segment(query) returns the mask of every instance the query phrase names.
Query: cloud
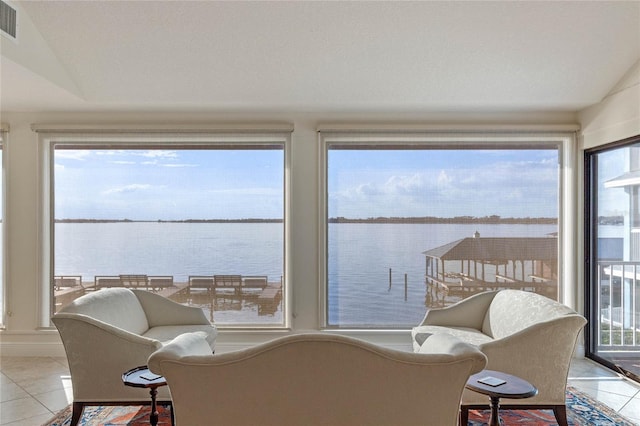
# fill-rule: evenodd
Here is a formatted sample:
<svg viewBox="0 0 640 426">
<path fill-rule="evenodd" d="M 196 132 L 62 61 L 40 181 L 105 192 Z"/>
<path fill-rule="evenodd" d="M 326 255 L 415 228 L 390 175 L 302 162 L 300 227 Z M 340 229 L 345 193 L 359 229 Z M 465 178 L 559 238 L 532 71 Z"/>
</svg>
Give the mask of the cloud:
<svg viewBox="0 0 640 426">
<path fill-rule="evenodd" d="M 174 150 L 148 150 L 146 151 L 134 152 L 130 153 L 133 155 L 137 155 L 150 158 L 178 158 L 178 153 Z"/>
<path fill-rule="evenodd" d="M 185 164 L 160 164 L 161 167 L 174 168 L 181 168 L 200 167 L 196 164 L 189 164 L 183 163 Z"/>
<path fill-rule="evenodd" d="M 56 160 L 61 159 L 66 159 L 82 161 L 86 160 L 90 156 L 90 152 L 86 150 L 59 150 L 61 149 L 55 151 L 55 156 Z"/>
<path fill-rule="evenodd" d="M 353 185 L 346 185 L 349 179 L 343 178 L 341 188 L 329 195 L 331 214 L 340 216 L 367 217 L 401 215 L 432 216 L 452 216 L 465 215 L 482 216 L 495 214 L 506 217 L 553 216 L 557 214 L 558 181 L 557 162 L 542 160 L 530 161 L 492 163 L 476 167 L 460 163 L 458 168 L 435 169 L 404 174 L 395 172 L 384 176 L 383 173 L 353 175 Z"/>
<path fill-rule="evenodd" d="M 105 195 L 129 193 L 147 190 L 152 186 L 148 184 L 131 184 L 122 187 L 114 188 L 103 191 L 102 194 Z"/>
</svg>

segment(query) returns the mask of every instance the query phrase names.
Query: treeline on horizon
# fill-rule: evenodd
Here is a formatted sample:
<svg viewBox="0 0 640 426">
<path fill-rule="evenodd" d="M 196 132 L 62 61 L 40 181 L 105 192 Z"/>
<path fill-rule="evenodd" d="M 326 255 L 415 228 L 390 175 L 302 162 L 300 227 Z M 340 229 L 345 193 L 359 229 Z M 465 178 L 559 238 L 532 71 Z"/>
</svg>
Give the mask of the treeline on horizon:
<svg viewBox="0 0 640 426">
<path fill-rule="evenodd" d="M 375 223 L 408 224 L 558 224 L 557 218 L 547 218 L 543 217 L 535 218 L 528 217 L 520 218 L 513 217 L 505 218 L 495 215 L 482 217 L 464 216 L 448 217 L 433 217 L 429 216 L 421 217 L 383 217 L 355 218 L 337 217 L 329 218 L 328 222 L 333 224 L 348 223 Z M 55 223 L 110 223 L 133 222 L 176 223 L 282 223 L 283 219 L 268 219 L 246 218 L 244 219 L 196 219 L 174 220 L 141 220 L 119 219 L 56 219 Z"/>
</svg>

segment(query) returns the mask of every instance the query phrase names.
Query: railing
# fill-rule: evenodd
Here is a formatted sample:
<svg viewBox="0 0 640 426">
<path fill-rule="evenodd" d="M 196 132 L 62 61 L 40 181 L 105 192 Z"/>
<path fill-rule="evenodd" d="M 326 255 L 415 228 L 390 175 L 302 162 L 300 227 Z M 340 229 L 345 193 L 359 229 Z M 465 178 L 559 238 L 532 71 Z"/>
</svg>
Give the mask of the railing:
<svg viewBox="0 0 640 426">
<path fill-rule="evenodd" d="M 640 352 L 640 262 L 620 261 L 598 261 L 597 266 L 596 286 L 594 295 L 599 319 L 597 331 L 597 346 L 599 352 Z"/>
</svg>

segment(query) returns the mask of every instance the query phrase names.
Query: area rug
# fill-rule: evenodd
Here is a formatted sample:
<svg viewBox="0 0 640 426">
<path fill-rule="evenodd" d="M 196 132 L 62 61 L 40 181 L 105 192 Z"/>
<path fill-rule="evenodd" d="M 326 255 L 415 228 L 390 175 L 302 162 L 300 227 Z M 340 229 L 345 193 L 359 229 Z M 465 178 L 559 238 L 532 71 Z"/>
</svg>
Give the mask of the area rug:
<svg viewBox="0 0 640 426">
<path fill-rule="evenodd" d="M 567 387 L 567 408 L 568 422 L 570 426 L 634 426 L 635 424 L 621 416 L 613 410 L 572 387 Z M 149 406 L 100 406 L 96 407 L 86 407 L 79 425 L 84 426 L 101 426 L 132 425 L 130 426 L 148 425 L 150 411 Z M 501 410 L 501 417 L 505 426 L 516 425 L 539 426 L 552 426 L 557 425 L 552 410 Z M 69 426 L 71 421 L 71 407 L 69 406 L 60 412 L 52 419 L 42 426 Z M 486 410 L 469 410 L 469 426 L 482 426 L 488 423 L 490 412 Z M 170 409 L 159 405 L 159 420 L 158 425 L 171 425 Z"/>
<path fill-rule="evenodd" d="M 626 419 L 615 411 L 572 387 L 568 386 L 566 394 L 567 415 L 569 426 L 635 426 L 636 424 Z M 504 425 L 553 426 L 557 424 L 552 410 L 501 410 L 500 414 Z M 488 424 L 490 416 L 490 410 L 469 410 L 469 426 L 479 426 Z"/>
<path fill-rule="evenodd" d="M 143 426 L 148 426 L 150 421 L 150 406 L 87 406 L 84 410 L 79 425 L 84 426 L 113 426 L 120 425 Z M 57 415 L 42 426 L 69 426 L 71 423 L 71 405 L 57 413 Z M 158 425 L 167 426 L 171 425 L 170 408 L 160 405 L 157 408 L 159 415 Z"/>
</svg>

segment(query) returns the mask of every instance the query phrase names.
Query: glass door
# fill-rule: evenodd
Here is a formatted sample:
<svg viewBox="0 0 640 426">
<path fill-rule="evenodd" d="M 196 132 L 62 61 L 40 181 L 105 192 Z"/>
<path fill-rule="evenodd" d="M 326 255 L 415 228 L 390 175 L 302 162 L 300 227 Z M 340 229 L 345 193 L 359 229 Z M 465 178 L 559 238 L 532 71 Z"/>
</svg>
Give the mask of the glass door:
<svg viewBox="0 0 640 426">
<path fill-rule="evenodd" d="M 587 337 L 587 356 L 623 373 L 636 381 L 640 381 L 640 136 L 587 151 L 585 157 L 585 197 L 587 214 L 585 219 L 586 263 L 586 303 L 589 326 Z"/>
</svg>

